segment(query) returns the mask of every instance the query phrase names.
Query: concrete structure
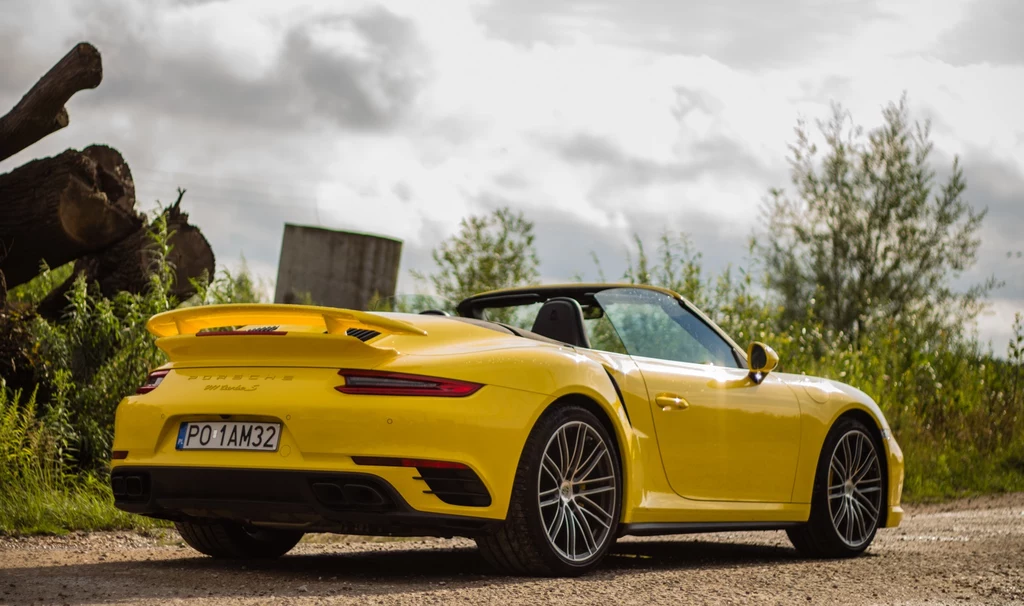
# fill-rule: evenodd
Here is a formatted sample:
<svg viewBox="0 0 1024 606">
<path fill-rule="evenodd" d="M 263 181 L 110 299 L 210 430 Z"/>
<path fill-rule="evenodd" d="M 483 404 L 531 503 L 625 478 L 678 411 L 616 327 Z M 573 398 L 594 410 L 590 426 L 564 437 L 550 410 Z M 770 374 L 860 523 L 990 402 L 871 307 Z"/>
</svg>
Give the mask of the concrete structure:
<svg viewBox="0 0 1024 606">
<path fill-rule="evenodd" d="M 314 304 L 360 310 L 364 309 L 375 293 L 383 298 L 394 296 L 398 275 L 402 242 L 391 238 L 305 226 L 285 224 L 275 294 L 275 303 L 304 302 L 307 292 Z"/>
</svg>

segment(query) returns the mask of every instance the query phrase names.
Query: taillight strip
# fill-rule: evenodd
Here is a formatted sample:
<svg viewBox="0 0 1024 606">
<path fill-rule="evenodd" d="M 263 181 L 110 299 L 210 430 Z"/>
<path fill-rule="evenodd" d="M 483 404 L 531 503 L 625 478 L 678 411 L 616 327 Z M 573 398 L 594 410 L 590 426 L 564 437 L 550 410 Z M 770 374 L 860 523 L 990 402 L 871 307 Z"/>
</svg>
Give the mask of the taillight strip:
<svg viewBox="0 0 1024 606">
<path fill-rule="evenodd" d="M 445 378 L 392 372 L 355 369 L 342 369 L 337 373 L 345 379 L 345 384 L 334 387 L 339 392 L 352 395 L 424 396 L 439 397 L 467 397 L 482 388 L 481 384 Z"/>
</svg>

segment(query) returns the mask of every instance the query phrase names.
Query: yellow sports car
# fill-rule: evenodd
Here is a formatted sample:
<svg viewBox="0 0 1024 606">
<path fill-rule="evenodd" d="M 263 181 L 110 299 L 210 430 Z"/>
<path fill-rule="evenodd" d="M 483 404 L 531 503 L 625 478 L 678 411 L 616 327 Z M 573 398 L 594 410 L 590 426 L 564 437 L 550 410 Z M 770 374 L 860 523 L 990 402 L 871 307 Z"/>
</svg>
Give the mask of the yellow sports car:
<svg viewBox="0 0 1024 606">
<path fill-rule="evenodd" d="M 774 371 L 779 359 L 769 346 L 754 342 L 744 352 L 706 316 L 674 292 L 646 286 L 573 284 L 509 289 L 476 295 L 459 303 L 457 312 L 377 313 L 298 305 L 229 305 L 187 308 L 156 315 L 147 325 L 171 360 L 117 408 L 111 482 L 119 509 L 174 521 L 186 543 L 213 557 L 277 557 L 289 551 L 305 532 L 473 537 L 485 558 L 504 571 L 542 575 L 577 575 L 597 566 L 618 536 L 784 528 L 797 549 L 807 556 L 840 557 L 863 553 L 879 528 L 899 525 L 904 458 L 878 406 L 860 390 L 833 381 Z"/>
</svg>

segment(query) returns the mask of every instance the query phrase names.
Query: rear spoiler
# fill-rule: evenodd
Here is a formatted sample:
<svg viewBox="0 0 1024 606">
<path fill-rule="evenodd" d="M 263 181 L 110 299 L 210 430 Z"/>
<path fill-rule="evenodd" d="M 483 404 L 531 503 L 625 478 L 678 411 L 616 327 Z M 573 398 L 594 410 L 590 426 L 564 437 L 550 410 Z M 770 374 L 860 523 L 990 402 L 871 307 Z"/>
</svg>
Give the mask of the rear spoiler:
<svg viewBox="0 0 1024 606">
<path fill-rule="evenodd" d="M 204 329 L 227 326 L 264 325 L 274 324 L 306 326 L 324 329 L 327 333 L 344 335 L 349 328 L 355 325 L 380 329 L 386 333 L 426 336 L 427 332 L 411 324 L 372 313 L 346 309 L 314 306 L 282 304 L 224 304 L 192 307 L 174 310 L 155 315 L 147 322 L 146 329 L 156 337 L 169 337 L 181 335 L 193 335 Z"/>
</svg>

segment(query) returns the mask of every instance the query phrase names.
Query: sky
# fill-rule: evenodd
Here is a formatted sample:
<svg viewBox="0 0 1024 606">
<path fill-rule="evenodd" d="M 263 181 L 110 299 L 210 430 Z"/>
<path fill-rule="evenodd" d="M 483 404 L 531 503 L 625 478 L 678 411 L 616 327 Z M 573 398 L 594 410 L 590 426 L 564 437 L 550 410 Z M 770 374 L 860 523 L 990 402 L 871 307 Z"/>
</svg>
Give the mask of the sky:
<svg viewBox="0 0 1024 606">
<path fill-rule="evenodd" d="M 535 222 L 542 277 L 547 282 L 597 277 L 593 254 L 607 277 L 621 276 L 634 234 L 652 244 L 663 231 L 688 233 L 710 272 L 747 263 L 747 241 L 759 228 L 759 209 L 769 188 L 789 185 L 788 149 L 797 120 L 827 119 L 833 102 L 840 102 L 867 129 L 878 124 L 883 106 L 907 94 L 914 118 L 931 120 L 936 173 L 943 174 L 958 156 L 966 174 L 968 202 L 987 210 L 977 266 L 959 280 L 965 287 L 993 275 L 1003 282 L 978 322 L 979 337 L 1004 352 L 1015 312 L 1024 311 L 1024 223 L 1024 38 L 1015 30 L 1024 20 L 1024 3 L 1017 0 L 722 0 L 700 4 L 653 0 L 449 0 L 377 2 L 334 0 L 0 0 L 0 111 L 13 106 L 36 80 L 80 39 L 94 43 L 104 58 L 104 83 L 70 100 L 71 125 L 0 164 L 0 172 L 67 148 L 105 142 L 121 151 L 133 171 L 141 208 L 174 201 L 177 186 L 187 189 L 183 206 L 211 242 L 220 267 L 238 267 L 243 255 L 252 271 L 273 283 L 284 222 L 382 234 L 404 240 L 399 292 L 422 290 L 409 271 L 432 271 L 431 250 L 457 230 L 461 218 L 509 205 Z"/>
</svg>

